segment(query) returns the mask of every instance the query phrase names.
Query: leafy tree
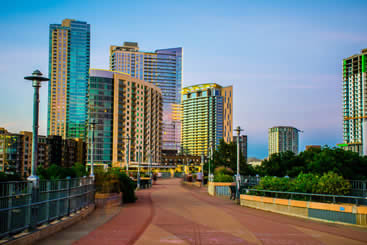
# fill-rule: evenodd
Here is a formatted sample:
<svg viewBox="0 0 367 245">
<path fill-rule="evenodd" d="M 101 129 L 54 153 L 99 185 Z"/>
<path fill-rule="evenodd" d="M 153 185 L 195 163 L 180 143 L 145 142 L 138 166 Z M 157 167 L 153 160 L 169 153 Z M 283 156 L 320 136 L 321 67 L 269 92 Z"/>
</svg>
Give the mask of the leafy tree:
<svg viewBox="0 0 367 245">
<path fill-rule="evenodd" d="M 211 171 L 213 174 L 213 169 L 220 166 L 228 167 L 234 171 L 237 169 L 237 146 L 235 142 L 226 143 L 223 139 L 221 139 L 218 146 L 217 145 L 217 149 L 214 150 L 213 155 L 213 159 L 211 163 Z M 240 174 L 245 175 L 250 175 L 254 174 L 254 172 L 253 168 L 249 165 L 247 163 L 243 155 L 241 153 L 240 156 Z M 208 169 L 208 164 L 207 162 L 204 166 L 205 169 Z"/>
<path fill-rule="evenodd" d="M 338 148 L 330 148 L 326 146 L 321 149 L 312 149 L 302 152 L 298 155 L 296 155 L 292 152 L 285 152 L 273 154 L 267 159 L 263 161 L 262 165 L 254 168 L 254 172 L 262 176 L 272 176 L 285 177 L 283 176 L 295 177 L 302 173 L 312 173 L 320 175 L 320 176 L 331 171 L 340 175 L 347 179 L 366 179 L 367 167 L 367 157 L 365 156 L 361 157 L 356 153 Z"/>
<path fill-rule="evenodd" d="M 83 164 L 79 163 L 75 163 L 73 167 L 72 168 L 74 172 L 75 172 L 77 177 L 81 177 L 88 176 L 88 173 L 85 166 Z"/>
<path fill-rule="evenodd" d="M 13 181 L 20 181 L 21 179 L 21 177 L 17 174 L 5 174 L 4 172 L 0 172 L 0 182 Z"/>
</svg>

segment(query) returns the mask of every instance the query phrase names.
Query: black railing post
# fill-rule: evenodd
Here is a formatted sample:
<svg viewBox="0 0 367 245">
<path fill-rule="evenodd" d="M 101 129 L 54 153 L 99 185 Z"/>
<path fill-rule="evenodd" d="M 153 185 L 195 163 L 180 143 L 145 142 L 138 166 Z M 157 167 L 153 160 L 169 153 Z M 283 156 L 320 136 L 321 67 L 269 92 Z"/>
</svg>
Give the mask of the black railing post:
<svg viewBox="0 0 367 245">
<path fill-rule="evenodd" d="M 69 216 L 70 214 L 70 198 L 71 182 L 70 184 L 71 180 L 70 176 L 69 176 L 67 177 L 66 178 L 67 194 L 66 193 L 67 197 L 67 210 L 66 215 Z"/>
</svg>

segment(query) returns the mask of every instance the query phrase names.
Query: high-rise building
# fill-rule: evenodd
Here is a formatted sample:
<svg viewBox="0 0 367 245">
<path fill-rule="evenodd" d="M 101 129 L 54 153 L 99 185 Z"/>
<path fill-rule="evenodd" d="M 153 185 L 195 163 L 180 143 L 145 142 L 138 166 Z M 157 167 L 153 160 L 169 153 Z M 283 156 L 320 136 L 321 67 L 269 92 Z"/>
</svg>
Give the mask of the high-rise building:
<svg viewBox="0 0 367 245">
<path fill-rule="evenodd" d="M 268 135 L 269 139 L 267 140 L 269 140 L 268 145 L 269 143 L 269 156 L 270 156 L 275 153 L 290 151 L 295 152 L 293 153 L 298 154 L 298 150 L 299 136 L 298 137 L 299 130 L 293 127 L 283 126 L 277 126 L 269 129 Z"/>
<path fill-rule="evenodd" d="M 240 152 L 244 157 L 247 162 L 247 135 L 242 135 L 240 136 L 239 136 Z M 233 136 L 233 142 L 237 144 L 237 136 Z"/>
<path fill-rule="evenodd" d="M 110 69 L 114 71 L 118 71 L 126 73 L 133 77 L 146 81 L 161 88 L 163 99 L 163 122 L 162 127 L 163 131 L 162 142 L 162 150 L 173 150 L 178 151 L 180 147 L 181 121 L 180 115 L 181 113 L 181 100 L 182 78 L 182 60 L 183 52 L 182 48 L 159 49 L 154 52 L 149 52 L 139 51 L 138 43 L 132 42 L 124 42 L 123 46 L 110 46 Z"/>
<path fill-rule="evenodd" d="M 204 84 L 196 85 L 184 88 L 182 93 L 183 109 L 182 134 L 182 146 L 184 153 L 195 155 L 207 154 L 209 147 L 216 147 L 219 143 L 220 139 L 224 139 L 226 143 L 232 142 L 233 123 L 232 122 L 232 86 L 224 87 L 214 83 L 210 83 L 208 84 Z"/>
<path fill-rule="evenodd" d="M 153 163 L 159 163 L 161 158 L 162 106 L 162 95 L 161 91 L 157 86 L 139 79 L 130 76 L 121 72 L 91 69 L 89 83 L 89 121 L 94 121 L 96 124 L 94 128 L 93 159 L 95 164 L 108 164 L 114 167 L 125 166 L 128 154 L 131 165 L 138 162 L 138 154 L 141 153 L 141 162 L 148 163 L 150 155 Z M 90 157 L 91 147 L 92 131 L 89 130 L 88 158 Z M 89 164 L 91 159 L 87 159 Z"/>
<path fill-rule="evenodd" d="M 30 175 L 31 171 L 32 149 L 32 132 L 22 131 L 18 134 L 9 132 L 4 128 L 0 128 L 0 172 L 4 172 L 8 174 L 16 174 L 25 178 Z M 77 162 L 84 164 L 86 159 L 85 152 L 86 144 L 82 140 L 68 139 L 62 139 L 62 137 L 53 135 L 47 137 L 40 135 L 38 137 L 38 153 L 37 166 L 47 167 L 54 164 L 64 167 L 71 167 Z"/>
<path fill-rule="evenodd" d="M 367 64 L 367 49 L 363 49 L 360 54 L 354 55 L 343 60 L 343 136 L 344 144 L 342 144 L 343 148 L 347 150 L 351 150 L 360 154 L 367 155 L 367 86 L 366 68 Z"/>
<path fill-rule="evenodd" d="M 22 150 L 21 135 L 9 133 L 5 128 L 0 128 L 0 172 L 3 172 L 7 174 L 21 174 L 21 156 Z"/>
<path fill-rule="evenodd" d="M 74 138 L 85 139 L 86 134 L 88 78 L 90 63 L 90 25 L 83 21 L 79 21 L 70 19 L 64 19 L 61 24 L 51 24 L 49 36 L 49 77 L 50 79 L 48 89 L 48 122 L 47 129 L 48 135 L 58 135 L 64 138 Z"/>
</svg>

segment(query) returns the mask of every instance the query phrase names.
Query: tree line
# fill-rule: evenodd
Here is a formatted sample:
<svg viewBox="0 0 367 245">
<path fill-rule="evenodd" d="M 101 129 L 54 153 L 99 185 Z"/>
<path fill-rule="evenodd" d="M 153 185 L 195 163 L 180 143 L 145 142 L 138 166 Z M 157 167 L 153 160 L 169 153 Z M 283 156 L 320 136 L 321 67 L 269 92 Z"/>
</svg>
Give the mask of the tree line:
<svg viewBox="0 0 367 245">
<path fill-rule="evenodd" d="M 340 148 L 331 148 L 327 146 L 320 148 L 312 148 L 302 152 L 297 155 L 290 151 L 286 152 L 272 154 L 269 158 L 264 160 L 260 166 L 253 167 L 247 163 L 245 157 L 240 153 L 240 171 L 241 175 L 248 175 L 273 176 L 282 177 L 286 176 L 291 177 L 296 177 L 301 173 L 311 173 L 319 175 L 322 175 L 329 172 L 333 172 L 347 179 L 359 180 L 363 180 L 367 179 L 367 157 L 351 151 L 346 151 Z M 211 173 L 217 167 L 221 166 L 228 167 L 235 171 L 237 168 L 237 147 L 236 142 L 226 143 L 222 139 L 213 154 L 213 160 L 210 162 L 211 166 Z M 206 162 L 204 167 L 207 173 L 208 166 L 208 162 Z"/>
</svg>

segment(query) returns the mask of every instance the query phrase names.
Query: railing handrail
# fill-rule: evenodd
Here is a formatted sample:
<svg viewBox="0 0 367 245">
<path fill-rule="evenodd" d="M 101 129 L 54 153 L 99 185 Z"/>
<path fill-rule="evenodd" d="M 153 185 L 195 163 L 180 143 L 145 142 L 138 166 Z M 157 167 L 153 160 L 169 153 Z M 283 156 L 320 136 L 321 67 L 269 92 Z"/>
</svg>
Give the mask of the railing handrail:
<svg viewBox="0 0 367 245">
<path fill-rule="evenodd" d="M 311 193 L 293 192 L 277 191 L 267 190 L 249 189 L 244 189 L 247 190 L 252 191 L 269 192 L 273 193 L 288 194 L 302 195 L 311 196 L 317 196 L 328 197 L 345 198 L 362 199 L 367 199 L 367 197 L 353 196 L 336 195 L 326 194 Z"/>
</svg>

